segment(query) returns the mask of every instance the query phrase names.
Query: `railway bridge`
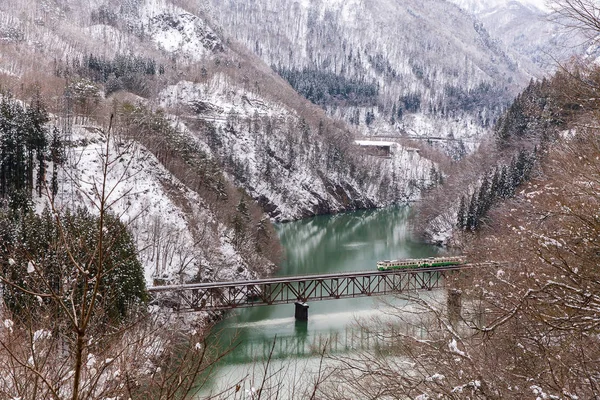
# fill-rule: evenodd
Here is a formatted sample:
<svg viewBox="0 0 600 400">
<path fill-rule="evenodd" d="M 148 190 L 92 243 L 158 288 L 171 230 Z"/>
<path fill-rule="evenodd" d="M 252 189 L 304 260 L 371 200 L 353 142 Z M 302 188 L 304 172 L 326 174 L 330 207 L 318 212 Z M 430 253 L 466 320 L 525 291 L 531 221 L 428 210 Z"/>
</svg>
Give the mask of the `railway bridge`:
<svg viewBox="0 0 600 400">
<path fill-rule="evenodd" d="M 220 282 L 159 286 L 148 288 L 157 303 L 170 304 L 177 311 L 212 311 L 282 304 L 295 304 L 295 318 L 304 321 L 308 318 L 308 307 L 307 302 L 406 293 L 411 291 L 428 290 L 445 287 L 445 276 L 455 271 L 471 268 L 472 264 L 383 271 L 348 272 L 329 274 L 279 277 L 244 281 Z"/>
</svg>

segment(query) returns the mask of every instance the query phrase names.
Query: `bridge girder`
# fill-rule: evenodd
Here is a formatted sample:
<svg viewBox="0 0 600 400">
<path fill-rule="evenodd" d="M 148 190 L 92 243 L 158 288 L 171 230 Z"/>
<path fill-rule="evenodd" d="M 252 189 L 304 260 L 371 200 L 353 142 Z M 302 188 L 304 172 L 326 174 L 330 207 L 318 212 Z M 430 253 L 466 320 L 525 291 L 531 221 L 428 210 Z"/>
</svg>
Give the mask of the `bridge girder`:
<svg viewBox="0 0 600 400">
<path fill-rule="evenodd" d="M 149 289 L 158 303 L 171 304 L 176 311 L 212 311 L 280 304 L 362 297 L 394 294 L 418 290 L 428 290 L 443 287 L 445 282 L 444 275 L 449 272 L 466 268 L 465 264 L 440 268 L 425 268 L 419 269 L 363 272 L 266 279 L 235 282 L 224 282 L 155 287 Z"/>
</svg>

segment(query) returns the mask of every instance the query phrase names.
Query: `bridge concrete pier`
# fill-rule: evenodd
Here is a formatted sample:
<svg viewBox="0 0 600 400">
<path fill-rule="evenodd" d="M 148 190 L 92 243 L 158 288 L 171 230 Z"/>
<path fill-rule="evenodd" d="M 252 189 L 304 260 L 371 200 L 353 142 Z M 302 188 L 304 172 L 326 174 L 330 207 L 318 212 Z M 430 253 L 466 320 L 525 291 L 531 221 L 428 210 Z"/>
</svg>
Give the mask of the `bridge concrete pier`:
<svg viewBox="0 0 600 400">
<path fill-rule="evenodd" d="M 306 303 L 298 301 L 299 302 L 295 302 L 295 319 L 301 321 L 307 321 L 308 319 L 308 311 L 309 307 Z"/>
</svg>

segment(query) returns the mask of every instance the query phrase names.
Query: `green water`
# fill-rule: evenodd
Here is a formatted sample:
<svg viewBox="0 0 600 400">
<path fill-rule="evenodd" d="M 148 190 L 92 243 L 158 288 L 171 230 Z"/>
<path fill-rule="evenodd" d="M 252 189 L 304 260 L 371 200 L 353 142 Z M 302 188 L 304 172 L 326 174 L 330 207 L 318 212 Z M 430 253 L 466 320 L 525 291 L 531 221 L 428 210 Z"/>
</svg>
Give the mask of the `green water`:
<svg viewBox="0 0 600 400">
<path fill-rule="evenodd" d="M 237 310 L 214 329 L 215 335 L 223 342 L 233 341 L 237 346 L 219 365 L 204 394 L 213 393 L 244 379 L 240 392 L 223 398 L 252 398 L 243 392 L 261 384 L 266 360 L 270 358 L 269 365 L 270 372 L 278 371 L 285 378 L 279 380 L 296 385 L 295 379 L 305 380 L 318 363 L 324 344 L 328 344 L 327 352 L 332 354 L 352 352 L 357 349 L 368 349 L 375 344 L 356 325 L 356 320 L 368 318 L 377 312 L 379 301 L 375 298 L 358 298 L 315 302 L 309 303 L 309 322 L 295 322 L 294 317 L 294 305 L 269 306 Z M 403 258 L 421 258 L 437 255 L 438 248 L 415 241 L 411 236 L 407 223 L 408 207 L 363 211 L 330 216 L 320 216 L 300 221 L 277 225 L 277 231 L 285 250 L 285 258 L 278 276 L 356 271 L 375 270 L 377 260 Z M 277 398 L 297 398 L 302 396 L 281 395 Z"/>
</svg>

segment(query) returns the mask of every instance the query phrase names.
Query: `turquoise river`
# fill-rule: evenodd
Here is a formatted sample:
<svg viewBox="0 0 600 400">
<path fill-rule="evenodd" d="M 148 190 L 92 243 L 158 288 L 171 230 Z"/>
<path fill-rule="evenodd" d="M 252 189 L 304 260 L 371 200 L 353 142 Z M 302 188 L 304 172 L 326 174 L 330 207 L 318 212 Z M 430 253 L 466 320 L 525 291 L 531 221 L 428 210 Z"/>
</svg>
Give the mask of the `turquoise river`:
<svg viewBox="0 0 600 400">
<path fill-rule="evenodd" d="M 241 309 L 230 313 L 228 317 L 213 330 L 213 334 L 222 343 L 234 342 L 235 347 L 216 367 L 212 377 L 201 391 L 198 398 L 206 398 L 230 387 L 239 387 L 238 391 L 225 394 L 219 398 L 252 399 L 252 391 L 259 387 L 276 389 L 278 393 L 275 398 L 303 398 L 300 393 L 303 383 L 310 382 L 320 363 L 323 346 L 327 345 L 326 354 L 345 353 L 368 346 L 357 323 L 370 318 L 380 312 L 382 301 L 376 297 L 322 301 L 310 303 L 308 323 L 294 321 L 294 304 Z M 411 235 L 407 222 L 409 208 L 390 208 L 316 217 L 299 221 L 277 225 L 277 231 L 285 250 L 285 258 L 278 272 L 280 276 L 372 270 L 379 259 L 421 258 L 437 255 L 440 248 L 415 241 Z"/>
</svg>

